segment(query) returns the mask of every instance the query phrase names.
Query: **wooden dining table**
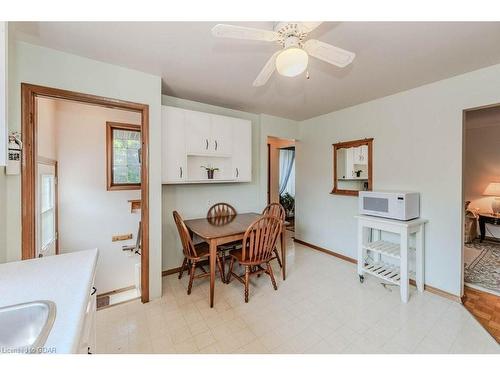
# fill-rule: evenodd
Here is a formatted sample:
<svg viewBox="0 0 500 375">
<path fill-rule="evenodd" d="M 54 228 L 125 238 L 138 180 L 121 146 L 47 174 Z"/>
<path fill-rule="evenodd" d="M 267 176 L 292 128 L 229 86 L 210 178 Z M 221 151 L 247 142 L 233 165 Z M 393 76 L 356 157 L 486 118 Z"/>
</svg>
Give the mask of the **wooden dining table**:
<svg viewBox="0 0 500 375">
<path fill-rule="evenodd" d="M 255 213 L 244 213 L 220 218 L 201 218 L 186 220 L 184 222 L 188 229 L 200 237 L 209 244 L 210 254 L 209 258 L 210 276 L 210 295 L 209 299 L 210 307 L 214 307 L 216 256 L 218 246 L 222 245 L 243 239 L 244 234 L 247 229 L 255 220 L 259 219 L 263 215 Z M 281 257 L 282 265 L 282 275 L 284 281 L 286 277 L 286 254 L 285 231 L 285 226 L 284 224 L 280 237 Z"/>
</svg>

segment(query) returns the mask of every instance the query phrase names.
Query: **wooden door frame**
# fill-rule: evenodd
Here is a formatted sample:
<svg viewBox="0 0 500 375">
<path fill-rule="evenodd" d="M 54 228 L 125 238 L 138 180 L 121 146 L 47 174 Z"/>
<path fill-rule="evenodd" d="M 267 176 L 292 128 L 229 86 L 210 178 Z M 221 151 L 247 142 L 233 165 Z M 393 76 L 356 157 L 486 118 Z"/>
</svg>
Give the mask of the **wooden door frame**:
<svg viewBox="0 0 500 375">
<path fill-rule="evenodd" d="M 54 166 L 55 172 L 54 176 L 56 181 L 54 189 L 55 201 L 55 206 L 54 210 L 55 216 L 55 230 L 56 234 L 55 247 L 55 254 L 58 255 L 59 253 L 59 230 L 58 223 L 59 225 L 58 214 L 59 203 L 58 188 L 58 162 L 50 158 L 43 157 L 38 155 L 37 160 L 37 164 L 43 164 L 51 166 Z M 35 226 L 36 224 L 36 218 L 35 220 Z M 35 229 L 35 235 L 36 233 L 36 227 Z M 35 254 L 36 256 L 36 249 Z"/>
<path fill-rule="evenodd" d="M 21 173 L 22 236 L 22 260 L 34 258 L 36 242 L 35 237 L 36 230 L 35 215 L 35 185 L 37 154 L 37 124 L 36 97 L 44 97 L 68 100 L 81 103 L 137 112 L 141 113 L 141 139 L 142 143 L 141 166 L 141 226 L 142 230 L 141 255 L 141 300 L 144 304 L 149 301 L 149 163 L 149 105 L 93 95 L 25 83 L 21 83 L 21 123 L 23 147 Z"/>
</svg>

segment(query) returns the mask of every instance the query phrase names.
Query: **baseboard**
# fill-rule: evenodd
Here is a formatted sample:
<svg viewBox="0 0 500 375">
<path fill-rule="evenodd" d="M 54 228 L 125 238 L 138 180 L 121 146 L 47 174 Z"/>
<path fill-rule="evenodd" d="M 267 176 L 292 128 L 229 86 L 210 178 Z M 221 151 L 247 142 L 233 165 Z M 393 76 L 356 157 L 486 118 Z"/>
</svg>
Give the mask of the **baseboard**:
<svg viewBox="0 0 500 375">
<path fill-rule="evenodd" d="M 440 296 L 448 299 L 462 304 L 462 298 L 458 296 L 442 290 L 425 284 L 423 289 L 429 292 Z M 410 280 L 410 284 L 416 286 L 416 284 L 415 280 L 411 279 Z"/>
<path fill-rule="evenodd" d="M 133 286 L 129 286 L 122 288 L 118 289 L 107 292 L 106 293 L 98 294 L 97 297 L 109 296 L 112 295 L 126 291 L 130 290 L 135 289 L 135 285 L 131 285 Z"/>
<path fill-rule="evenodd" d="M 301 239 L 294 238 L 294 242 L 298 243 L 316 250 L 336 257 L 354 264 L 357 264 L 357 260 L 349 257 L 318 246 L 305 241 L 299 240 Z"/>
<path fill-rule="evenodd" d="M 300 240 L 295 237 L 293 241 L 298 243 L 329 255 L 336 257 L 354 264 L 357 264 L 357 260 L 353 258 L 343 255 L 321 247 L 310 243 L 305 241 Z M 462 299 L 461 297 L 439 289 L 428 285 L 424 285 L 424 290 L 429 292 L 462 304 Z M 415 286 L 416 284 L 415 280 L 410 279 L 409 283 Z"/>
<path fill-rule="evenodd" d="M 180 271 L 180 267 L 175 267 L 177 268 L 174 268 L 162 271 L 162 277 L 174 274 L 179 272 Z"/>
</svg>

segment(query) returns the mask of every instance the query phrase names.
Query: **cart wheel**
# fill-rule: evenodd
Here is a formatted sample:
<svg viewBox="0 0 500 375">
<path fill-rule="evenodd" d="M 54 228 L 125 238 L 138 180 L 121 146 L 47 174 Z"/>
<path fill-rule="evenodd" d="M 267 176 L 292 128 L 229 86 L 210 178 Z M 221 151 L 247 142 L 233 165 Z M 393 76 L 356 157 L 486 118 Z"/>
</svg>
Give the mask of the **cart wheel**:
<svg viewBox="0 0 500 375">
<path fill-rule="evenodd" d="M 360 283 L 363 283 L 364 281 L 364 276 L 363 275 L 359 275 L 359 279 Z"/>
</svg>

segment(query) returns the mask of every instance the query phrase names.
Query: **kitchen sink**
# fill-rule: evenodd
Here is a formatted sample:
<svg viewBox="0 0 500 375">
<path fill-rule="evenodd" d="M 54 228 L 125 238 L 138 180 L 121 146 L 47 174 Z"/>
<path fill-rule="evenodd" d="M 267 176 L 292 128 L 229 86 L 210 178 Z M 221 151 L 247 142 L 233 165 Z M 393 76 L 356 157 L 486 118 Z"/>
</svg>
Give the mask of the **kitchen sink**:
<svg viewBox="0 0 500 375">
<path fill-rule="evenodd" d="M 56 314 L 56 305 L 53 301 L 40 300 L 8 306 L 0 307 L 0 353 L 40 353 L 45 342 L 52 328 Z"/>
</svg>

